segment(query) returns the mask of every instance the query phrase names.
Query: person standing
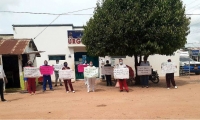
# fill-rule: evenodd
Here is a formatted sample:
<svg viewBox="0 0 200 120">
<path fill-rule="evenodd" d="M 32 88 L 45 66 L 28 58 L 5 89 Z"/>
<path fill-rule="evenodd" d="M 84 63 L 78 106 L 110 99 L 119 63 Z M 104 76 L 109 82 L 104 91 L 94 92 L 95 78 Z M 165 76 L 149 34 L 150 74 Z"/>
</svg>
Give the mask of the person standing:
<svg viewBox="0 0 200 120">
<path fill-rule="evenodd" d="M 35 79 L 37 78 L 27 78 L 28 84 L 28 91 L 31 95 L 35 95 L 36 87 Z M 28 66 L 26 67 L 33 67 L 33 65 L 32 61 L 29 60 L 28 62 Z"/>
<path fill-rule="evenodd" d="M 61 80 L 61 79 L 59 79 L 59 74 L 59 69 L 58 69 L 54 67 L 55 81 L 55 88 L 57 86 L 58 78 L 60 83 L 60 86 L 63 86 Z M 54 64 L 60 66 L 59 61 L 60 60 L 56 60 L 56 64 Z"/>
<path fill-rule="evenodd" d="M 178 87 L 177 88 L 174 78 L 174 73 L 166 73 L 166 77 L 167 89 L 170 89 L 170 81 L 176 90 Z M 168 59 L 169 64 L 171 61 L 171 59 Z"/>
<path fill-rule="evenodd" d="M 7 85 L 8 82 L 5 74 L 2 66 L 0 66 L 1 67 L 0 70 L 0 90 L 1 100 L 2 102 L 6 102 L 6 99 L 4 99 L 4 92 L 3 94 L 4 90 L 4 83 L 6 83 Z"/>
<path fill-rule="evenodd" d="M 66 92 L 69 93 L 68 85 L 69 83 L 69 86 L 72 92 L 75 93 L 75 92 L 72 85 L 71 80 L 72 79 L 64 79 L 65 89 L 66 87 Z M 68 67 L 68 63 L 66 62 L 64 62 L 64 67 L 61 69 L 64 70 L 70 69 L 70 67 Z"/>
<path fill-rule="evenodd" d="M 49 87 L 51 91 L 53 91 L 51 77 L 51 75 L 43 75 L 43 92 L 47 91 L 46 90 L 46 84 L 48 80 Z M 49 66 L 47 60 L 46 61 L 45 59 L 43 67 L 44 66 Z"/>
<path fill-rule="evenodd" d="M 120 92 L 124 91 L 123 90 L 123 86 L 127 92 L 129 92 L 128 85 L 127 87 L 126 79 L 119 79 Z M 124 64 L 122 59 L 120 57 L 119 62 L 118 68 L 126 68 L 128 67 Z"/>
<path fill-rule="evenodd" d="M 96 78 L 94 77 L 90 78 L 87 78 L 88 82 L 87 83 L 87 92 L 89 93 L 91 89 L 94 93 L 95 91 L 95 82 Z M 88 67 L 89 68 L 93 68 L 91 67 L 95 68 L 97 67 L 93 66 L 93 62 L 91 60 Z"/>
<path fill-rule="evenodd" d="M 143 75 L 140 77 L 142 88 L 146 86 L 147 89 L 149 86 L 149 75 Z M 145 55 L 144 59 L 145 60 L 141 62 L 140 65 L 141 66 L 150 66 L 150 64 L 148 60 L 147 62 L 147 58 Z"/>
<path fill-rule="evenodd" d="M 105 73 L 106 80 L 107 82 L 107 86 L 112 86 L 111 75 L 107 75 Z M 106 62 L 106 65 L 103 66 L 107 67 L 111 67 L 111 63 L 110 65 L 108 59 Z"/>
</svg>

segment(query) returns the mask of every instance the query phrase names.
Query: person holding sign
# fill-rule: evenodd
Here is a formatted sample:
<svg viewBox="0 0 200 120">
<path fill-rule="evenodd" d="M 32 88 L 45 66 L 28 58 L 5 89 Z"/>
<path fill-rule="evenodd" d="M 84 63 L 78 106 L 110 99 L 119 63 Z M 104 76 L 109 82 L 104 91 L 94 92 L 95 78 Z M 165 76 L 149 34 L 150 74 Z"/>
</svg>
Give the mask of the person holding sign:
<svg viewBox="0 0 200 120">
<path fill-rule="evenodd" d="M 177 87 L 174 79 L 174 73 L 166 73 L 166 77 L 167 89 L 170 89 L 170 80 L 175 89 L 179 88 Z M 169 64 L 171 61 L 171 59 L 168 59 Z"/>
<path fill-rule="evenodd" d="M 56 60 L 56 64 L 52 66 L 54 66 L 55 82 L 55 88 L 57 86 L 58 78 L 60 83 L 60 86 L 63 86 L 61 80 L 61 79 L 59 79 L 59 75 L 58 71 L 61 69 L 62 69 L 60 63 L 59 65 L 59 60 Z"/>
<path fill-rule="evenodd" d="M 44 71 L 41 70 L 41 67 L 48 67 L 49 66 L 47 60 L 45 60 L 44 63 L 44 65 L 40 67 L 40 71 L 42 75 L 43 73 L 43 92 L 47 91 L 46 90 L 46 84 L 48 80 L 49 87 L 51 91 L 53 91 L 51 77 L 52 71 L 53 73 L 53 67 L 52 70 L 48 70 Z M 50 66 L 50 68 L 51 68 L 51 67 Z M 45 72 L 46 72 L 46 73 L 45 74 Z"/>
<path fill-rule="evenodd" d="M 35 79 L 37 78 L 27 78 L 28 84 L 28 91 L 31 95 L 35 95 L 36 87 Z M 28 62 L 28 66 L 26 67 L 34 67 L 31 65 L 33 65 L 32 61 L 29 60 Z"/>
<path fill-rule="evenodd" d="M 107 86 L 112 86 L 111 75 L 107 75 L 105 74 L 106 79 L 107 83 Z M 110 67 L 111 67 L 111 63 L 110 65 L 108 59 L 106 62 L 106 65 L 103 66 Z"/>
<path fill-rule="evenodd" d="M 70 88 L 73 93 L 75 93 L 75 92 L 72 85 L 71 80 L 72 79 L 64 79 L 65 86 L 67 94 L 68 92 L 69 94 L 68 83 L 70 87 Z M 64 62 L 64 67 L 61 69 L 64 70 L 70 69 L 70 67 L 68 67 L 68 63 L 66 62 Z"/>
<path fill-rule="evenodd" d="M 87 92 L 89 93 L 91 89 L 94 93 L 95 91 L 95 82 L 96 78 L 94 77 L 90 77 L 92 78 L 87 78 L 88 82 L 87 85 L 87 89 L 88 91 Z M 95 68 L 97 67 L 93 66 L 93 62 L 91 60 L 88 67 L 85 68 Z"/>
<path fill-rule="evenodd" d="M 123 86 L 125 88 L 127 92 L 129 92 L 128 85 L 127 87 L 126 79 L 119 79 L 120 92 L 124 91 L 123 90 Z M 119 62 L 118 68 L 127 68 L 127 67 L 124 63 L 123 65 L 123 61 L 120 57 Z"/>
<path fill-rule="evenodd" d="M 145 85 L 147 89 L 149 87 L 148 83 L 149 85 L 149 76 L 147 75 L 142 75 L 140 78 L 142 87 L 145 87 Z M 147 58 L 145 55 L 144 59 L 145 60 L 141 62 L 140 65 L 141 66 L 150 66 L 150 64 L 148 60 L 147 62 Z"/>
<path fill-rule="evenodd" d="M 6 99 L 4 99 L 4 94 L 3 93 L 4 87 L 4 83 L 8 83 L 7 79 L 2 66 L 0 64 L 0 90 L 1 100 L 2 102 L 6 102 Z"/>
</svg>

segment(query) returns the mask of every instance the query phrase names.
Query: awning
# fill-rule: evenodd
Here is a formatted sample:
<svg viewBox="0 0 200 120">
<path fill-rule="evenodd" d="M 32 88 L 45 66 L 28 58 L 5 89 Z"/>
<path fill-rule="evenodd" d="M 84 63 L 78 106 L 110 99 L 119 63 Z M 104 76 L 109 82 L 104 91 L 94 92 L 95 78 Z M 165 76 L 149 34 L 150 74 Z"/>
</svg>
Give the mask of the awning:
<svg viewBox="0 0 200 120">
<path fill-rule="evenodd" d="M 36 47 L 34 42 L 30 39 L 2 39 L 4 40 L 0 40 L 0 55 L 16 55 L 25 54 L 26 47 L 28 46 L 32 46 L 35 52 L 37 52 L 37 47 Z M 37 56 L 40 56 L 39 52 L 35 54 L 37 54 Z"/>
</svg>

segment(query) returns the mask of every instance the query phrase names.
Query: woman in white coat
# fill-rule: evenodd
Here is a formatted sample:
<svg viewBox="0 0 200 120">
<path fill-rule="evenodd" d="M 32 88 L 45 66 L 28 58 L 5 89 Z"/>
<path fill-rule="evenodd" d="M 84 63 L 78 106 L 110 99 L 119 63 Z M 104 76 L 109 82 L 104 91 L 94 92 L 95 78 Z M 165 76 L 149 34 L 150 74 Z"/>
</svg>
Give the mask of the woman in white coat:
<svg viewBox="0 0 200 120">
<path fill-rule="evenodd" d="M 96 78 L 94 77 L 90 78 L 87 78 L 87 82 L 88 80 L 87 85 L 87 92 L 89 93 L 91 89 L 94 93 L 95 91 L 95 82 Z M 91 60 L 90 63 L 88 67 L 92 67 L 95 68 L 95 66 L 93 66 L 93 62 Z"/>
</svg>

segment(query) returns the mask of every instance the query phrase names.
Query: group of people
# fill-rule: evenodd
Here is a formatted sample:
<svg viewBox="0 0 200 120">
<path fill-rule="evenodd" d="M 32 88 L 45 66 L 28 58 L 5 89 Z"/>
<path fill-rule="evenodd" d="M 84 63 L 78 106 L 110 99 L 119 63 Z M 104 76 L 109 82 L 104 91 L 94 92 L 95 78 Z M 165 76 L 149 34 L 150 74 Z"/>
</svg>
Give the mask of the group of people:
<svg viewBox="0 0 200 120">
<path fill-rule="evenodd" d="M 0 80 L 0 89 L 1 101 L 7 101 L 4 99 L 3 90 L 3 84 L 8 82 L 8 79 L 7 81 L 6 76 L 3 69 L 1 69 Z M 34 95 L 36 90 L 36 87 L 35 78 L 24 78 L 24 80 L 28 82 L 28 92 L 32 95 Z M 92 78 L 86 78 L 87 91 L 88 93 L 92 91 L 95 92 L 95 84 L 96 78 L 94 77 Z M 50 90 L 53 91 L 52 83 L 51 79 L 51 75 L 50 74 L 48 75 L 43 75 L 43 92 L 47 91 L 46 90 L 46 86 L 47 82 L 48 82 Z M 170 81 L 174 87 L 177 88 L 176 84 L 174 80 L 174 73 L 167 73 L 166 76 L 167 89 L 170 89 Z M 128 85 L 127 87 L 126 79 L 118 79 L 120 91 L 121 93 L 125 88 L 126 92 L 129 92 Z M 75 91 L 72 85 L 71 80 L 72 79 L 66 79 L 62 80 L 64 81 L 66 92 L 69 93 L 68 84 L 72 92 L 75 93 Z M 149 80 L 149 76 L 148 75 L 147 75 L 140 76 L 140 78 L 142 87 L 146 87 L 147 88 L 149 87 L 148 82 Z M 56 88 L 59 77 L 59 70 L 55 69 L 54 68 L 55 76 L 55 86 Z M 105 75 L 107 83 L 107 86 L 112 86 L 112 84 L 111 75 Z M 147 62 L 147 57 L 144 57 L 144 62 L 143 60 L 140 64 L 140 66 L 150 66 L 150 64 L 148 60 Z M 128 67 L 124 64 L 122 59 L 119 59 L 119 65 L 116 67 L 121 68 L 126 68 Z M 68 67 L 68 63 L 66 62 L 64 62 L 62 69 L 63 70 L 71 69 Z M 33 67 L 33 64 L 29 59 L 28 64 L 26 67 Z M 89 64 L 87 67 L 94 67 L 95 69 L 95 66 L 93 66 L 93 62 L 91 60 Z M 47 60 L 45 60 L 43 66 L 49 66 Z M 111 63 L 110 65 L 108 59 L 105 66 L 111 66 Z M 61 80 L 60 78 L 60 86 L 63 86 Z M 59 62 L 57 59 L 56 64 L 59 64 Z M 170 58 L 167 62 L 171 62 Z"/>
</svg>

